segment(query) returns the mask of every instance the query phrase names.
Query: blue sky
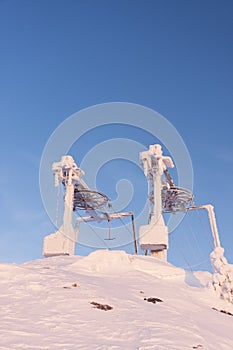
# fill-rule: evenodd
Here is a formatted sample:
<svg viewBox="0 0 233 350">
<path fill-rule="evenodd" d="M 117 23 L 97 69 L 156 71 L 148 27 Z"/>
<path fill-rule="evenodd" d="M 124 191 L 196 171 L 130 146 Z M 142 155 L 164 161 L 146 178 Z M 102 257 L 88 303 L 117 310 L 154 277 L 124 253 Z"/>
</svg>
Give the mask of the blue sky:
<svg viewBox="0 0 233 350">
<path fill-rule="evenodd" d="M 129 102 L 143 105 L 158 111 L 172 123 L 183 138 L 192 159 L 194 172 L 194 192 L 197 204 L 214 203 L 222 244 L 225 248 L 227 257 L 233 264 L 233 226 L 232 205 L 233 141 L 232 137 L 233 89 L 233 2 L 229 0 L 217 1 L 184 0 L 124 1 L 81 1 L 63 0 L 17 1 L 1 0 L 0 5 L 0 41 L 1 45 L 0 66 L 1 163 L 0 188 L 1 227 L 0 234 L 0 261 L 20 262 L 41 257 L 43 237 L 54 230 L 42 205 L 39 187 L 39 165 L 44 146 L 54 129 L 72 114 L 84 108 L 97 104 L 115 101 Z M 177 250 L 173 247 L 172 261 L 182 265 L 178 252 L 180 247 L 179 231 L 174 239 Z M 94 135 L 95 140 L 104 139 L 104 134 L 101 130 Z M 139 140 L 149 144 L 151 139 L 139 134 Z M 123 133 L 129 138 L 130 132 L 119 130 L 119 138 Z M 109 129 L 109 137 L 118 132 Z M 85 142 L 80 151 L 84 155 Z"/>
</svg>

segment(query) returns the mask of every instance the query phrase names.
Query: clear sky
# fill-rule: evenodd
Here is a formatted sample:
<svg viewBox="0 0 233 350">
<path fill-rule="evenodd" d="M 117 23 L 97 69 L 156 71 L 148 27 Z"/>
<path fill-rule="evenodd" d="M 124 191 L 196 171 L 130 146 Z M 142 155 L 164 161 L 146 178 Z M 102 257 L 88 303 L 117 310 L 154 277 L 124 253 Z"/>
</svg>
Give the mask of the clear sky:
<svg viewBox="0 0 233 350">
<path fill-rule="evenodd" d="M 233 263 L 233 221 L 232 208 L 233 188 L 232 184 L 233 162 L 233 121 L 233 2 L 229 0 L 146 0 L 117 1 L 109 0 L 86 1 L 70 0 L 0 0 L 0 75 L 1 155 L 0 196 L 1 223 L 0 236 L 0 261 L 21 262 L 41 257 L 43 237 L 54 229 L 43 207 L 39 186 L 39 165 L 44 146 L 54 129 L 72 114 L 84 108 L 97 104 L 115 101 L 131 102 L 149 107 L 159 112 L 171 122 L 183 138 L 192 159 L 194 172 L 194 191 L 196 204 L 213 203 L 215 207 L 222 245 L 226 248 L 226 257 Z M 73 155 L 78 160 L 90 146 L 89 140 L 106 140 L 106 134 L 101 130 L 81 144 L 78 155 L 74 146 Z M 182 265 L 178 252 L 181 248 L 177 232 L 172 261 Z M 130 131 L 124 130 L 119 126 L 119 130 L 109 131 L 110 137 L 130 137 Z M 149 135 L 143 142 L 147 147 L 151 141 Z M 202 260 L 198 255 L 191 264 Z M 199 226 L 197 235 L 203 235 Z M 144 135 L 138 135 L 141 143 Z M 114 177 L 110 175 L 110 180 L 114 183 Z M 208 247 L 203 255 L 207 257 Z M 86 253 L 81 247 L 79 252 Z M 119 177 L 124 176 L 121 170 Z M 98 184 L 101 188 L 101 177 Z M 183 254 L 187 249 L 183 247 Z"/>
</svg>

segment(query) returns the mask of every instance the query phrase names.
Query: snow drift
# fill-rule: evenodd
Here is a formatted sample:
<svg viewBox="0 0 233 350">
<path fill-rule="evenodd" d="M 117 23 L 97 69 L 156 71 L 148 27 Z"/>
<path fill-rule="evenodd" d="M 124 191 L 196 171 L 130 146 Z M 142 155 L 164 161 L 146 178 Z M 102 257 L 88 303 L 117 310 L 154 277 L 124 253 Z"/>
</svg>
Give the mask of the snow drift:
<svg viewBox="0 0 233 350">
<path fill-rule="evenodd" d="M 166 350 L 196 349 L 229 350 L 233 349 L 233 305 L 219 298 L 214 291 L 206 288 L 205 283 L 211 282 L 211 275 L 199 272 L 194 275 L 173 266 L 150 257 L 132 256 L 120 251 L 97 251 L 86 257 L 73 257 L 63 256 L 39 260 L 20 265 L 0 264 L 1 307 L 0 338 L 0 350 L 26 349 L 33 350 L 38 349 L 55 350 L 94 349 L 98 350 L 109 349 L 116 350 L 131 349 L 147 350 L 151 349 Z"/>
</svg>

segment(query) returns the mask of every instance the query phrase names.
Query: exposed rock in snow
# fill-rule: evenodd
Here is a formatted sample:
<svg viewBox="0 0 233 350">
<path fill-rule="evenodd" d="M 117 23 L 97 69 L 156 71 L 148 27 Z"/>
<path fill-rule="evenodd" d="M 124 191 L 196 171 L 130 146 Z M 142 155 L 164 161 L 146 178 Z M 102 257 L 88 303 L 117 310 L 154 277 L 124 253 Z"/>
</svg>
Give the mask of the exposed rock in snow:
<svg viewBox="0 0 233 350">
<path fill-rule="evenodd" d="M 114 308 L 106 304 L 101 304 L 96 302 L 92 302 L 89 304 L 94 305 L 94 307 L 101 310 L 108 311 L 113 309 Z"/>
</svg>

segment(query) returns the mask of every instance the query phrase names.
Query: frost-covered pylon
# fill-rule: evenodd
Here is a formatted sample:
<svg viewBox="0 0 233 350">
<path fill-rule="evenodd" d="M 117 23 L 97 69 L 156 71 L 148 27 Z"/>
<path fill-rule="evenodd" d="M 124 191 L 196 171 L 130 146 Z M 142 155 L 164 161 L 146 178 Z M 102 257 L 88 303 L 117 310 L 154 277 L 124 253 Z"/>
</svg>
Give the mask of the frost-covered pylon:
<svg viewBox="0 0 233 350">
<path fill-rule="evenodd" d="M 73 208 L 73 199 L 75 187 L 75 180 L 82 181 L 83 171 L 78 168 L 71 156 L 63 156 L 60 162 L 55 162 L 52 167 L 54 175 L 55 183 L 55 187 L 59 187 L 61 182 L 66 188 L 64 199 L 64 208 L 63 221 L 62 225 L 56 232 L 46 236 L 44 239 L 43 251 L 43 255 L 47 257 L 51 256 L 62 255 L 74 255 L 75 246 L 77 241 L 78 232 L 78 228 L 75 230 L 72 224 Z"/>
<path fill-rule="evenodd" d="M 163 156 L 162 149 L 158 143 L 154 145 L 150 145 L 148 151 L 144 151 L 140 153 L 140 159 L 146 178 L 147 176 L 149 187 L 149 196 L 148 196 L 150 207 L 148 225 L 144 225 L 140 227 L 140 246 L 142 250 L 150 251 L 151 255 L 165 261 L 167 260 L 168 238 L 168 229 L 164 221 L 162 214 L 162 176 L 168 167 L 173 168 L 174 166 L 172 159 L 167 156 Z"/>
<path fill-rule="evenodd" d="M 168 229 L 164 221 L 163 212 L 169 212 L 174 213 L 178 211 L 185 211 L 192 202 L 193 196 L 189 190 L 175 186 L 168 169 L 174 167 L 171 157 L 163 155 L 162 148 L 159 144 L 149 145 L 149 150 L 147 151 L 140 152 L 140 161 L 144 171 L 144 173 L 148 180 L 149 193 L 148 197 L 149 203 L 149 215 L 148 224 L 140 227 L 140 246 L 142 250 L 149 251 L 151 255 L 165 261 L 167 260 L 168 238 Z"/>
<path fill-rule="evenodd" d="M 62 183 L 65 192 L 64 197 L 63 220 L 61 227 L 56 232 L 44 237 L 43 254 L 46 257 L 60 255 L 75 255 L 75 246 L 78 240 L 79 226 L 80 222 L 91 222 L 95 221 L 99 222 L 106 221 L 108 222 L 108 228 L 109 236 L 108 240 L 111 240 L 110 235 L 110 220 L 121 219 L 127 217 L 131 217 L 132 231 L 135 255 L 138 252 L 133 212 L 108 212 L 111 207 L 110 200 L 105 194 L 96 190 L 91 190 L 82 178 L 84 171 L 80 169 L 71 156 L 66 155 L 61 158 L 60 162 L 54 162 L 52 168 L 54 175 L 55 183 L 55 187 L 59 187 Z M 84 211 L 88 216 L 79 215 L 80 210 Z M 74 212 L 78 213 L 78 217 L 74 220 Z"/>
</svg>

